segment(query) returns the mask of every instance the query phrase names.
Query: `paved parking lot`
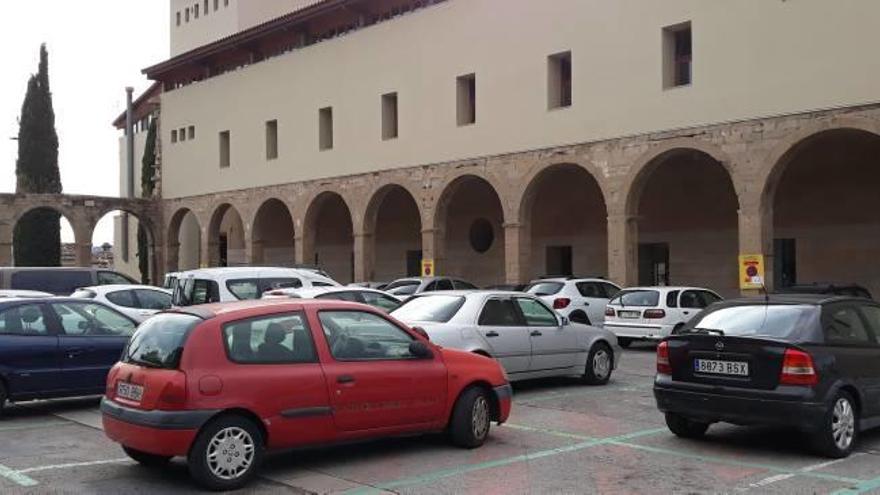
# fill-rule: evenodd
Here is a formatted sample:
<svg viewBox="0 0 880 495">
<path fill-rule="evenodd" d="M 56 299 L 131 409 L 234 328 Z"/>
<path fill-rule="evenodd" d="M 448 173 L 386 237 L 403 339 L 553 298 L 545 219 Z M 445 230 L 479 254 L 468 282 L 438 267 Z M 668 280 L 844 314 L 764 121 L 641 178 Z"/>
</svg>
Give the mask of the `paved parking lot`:
<svg viewBox="0 0 880 495">
<path fill-rule="evenodd" d="M 627 351 L 621 368 L 607 387 L 587 387 L 568 380 L 556 379 L 517 385 L 513 412 L 509 424 L 495 428 L 485 447 L 467 452 L 451 447 L 439 436 L 386 440 L 351 446 L 288 453 L 268 459 L 258 480 L 242 493 L 481 493 L 649 493 L 740 492 L 769 493 L 880 493 L 880 432 L 864 436 L 856 454 L 845 460 L 831 461 L 808 454 L 805 440 L 796 432 L 714 425 L 704 441 L 679 440 L 667 431 L 653 401 L 651 390 L 654 362 L 653 349 L 645 347 Z M 196 491 L 181 460 L 164 469 L 153 470 L 135 465 L 102 434 L 95 400 L 51 402 L 15 407 L 0 422 L 0 493 L 183 493 Z"/>
</svg>

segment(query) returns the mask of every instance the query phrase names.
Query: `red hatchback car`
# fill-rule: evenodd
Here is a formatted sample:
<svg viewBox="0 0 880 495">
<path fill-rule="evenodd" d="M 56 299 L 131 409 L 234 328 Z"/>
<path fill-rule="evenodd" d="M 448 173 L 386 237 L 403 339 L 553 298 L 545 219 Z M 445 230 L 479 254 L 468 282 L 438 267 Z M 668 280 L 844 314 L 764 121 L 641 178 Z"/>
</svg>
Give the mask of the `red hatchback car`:
<svg viewBox="0 0 880 495">
<path fill-rule="evenodd" d="M 110 373 L 101 407 L 105 432 L 133 459 L 146 465 L 161 465 L 175 456 L 186 456 L 191 475 L 206 488 L 224 490 L 243 486 L 255 473 L 266 451 L 414 433 L 448 431 L 454 444 L 468 448 L 480 447 L 489 433 L 490 421 L 504 422 L 510 413 L 512 390 L 499 363 L 482 356 L 435 346 L 419 333 L 371 307 L 338 301 L 288 300 L 198 306 L 160 314 L 143 323 Z"/>
</svg>

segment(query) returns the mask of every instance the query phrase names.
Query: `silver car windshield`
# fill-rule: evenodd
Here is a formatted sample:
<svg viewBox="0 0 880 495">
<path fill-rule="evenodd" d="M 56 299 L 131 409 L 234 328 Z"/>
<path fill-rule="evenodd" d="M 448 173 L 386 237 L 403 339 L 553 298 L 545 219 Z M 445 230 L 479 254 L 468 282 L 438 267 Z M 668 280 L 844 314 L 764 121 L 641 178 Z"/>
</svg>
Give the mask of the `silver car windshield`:
<svg viewBox="0 0 880 495">
<path fill-rule="evenodd" d="M 430 296 L 416 297 L 409 300 L 400 307 L 391 313 L 396 318 L 403 321 L 418 322 L 422 322 L 445 323 L 452 319 L 464 304 L 465 300 L 464 296 L 440 295 L 432 295 Z"/>
</svg>

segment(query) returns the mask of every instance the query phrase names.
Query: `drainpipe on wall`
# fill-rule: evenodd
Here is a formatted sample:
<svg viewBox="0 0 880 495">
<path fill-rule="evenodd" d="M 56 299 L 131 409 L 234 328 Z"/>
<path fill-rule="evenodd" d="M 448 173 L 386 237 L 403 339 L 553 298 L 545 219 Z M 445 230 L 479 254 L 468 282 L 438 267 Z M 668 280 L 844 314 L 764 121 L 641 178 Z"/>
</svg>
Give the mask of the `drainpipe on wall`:
<svg viewBox="0 0 880 495">
<path fill-rule="evenodd" d="M 126 179 L 126 198 L 134 198 L 134 134 L 133 111 L 133 87 L 126 87 L 126 171 L 127 175 Z M 127 263 L 129 260 L 129 215 L 123 212 L 122 219 L 122 224 L 121 243 L 120 250 L 122 254 L 123 261 Z"/>
</svg>

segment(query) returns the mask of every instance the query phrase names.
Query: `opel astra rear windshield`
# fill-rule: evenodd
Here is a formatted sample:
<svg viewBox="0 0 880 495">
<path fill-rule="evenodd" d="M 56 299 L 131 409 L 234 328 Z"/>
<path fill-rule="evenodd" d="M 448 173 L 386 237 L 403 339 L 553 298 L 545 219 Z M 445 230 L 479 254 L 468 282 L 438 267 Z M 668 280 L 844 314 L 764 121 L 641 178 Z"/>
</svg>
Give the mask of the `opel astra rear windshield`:
<svg viewBox="0 0 880 495">
<path fill-rule="evenodd" d="M 416 297 L 409 300 L 397 309 L 391 313 L 394 317 L 404 321 L 417 322 L 424 322 L 445 323 L 452 319 L 465 302 L 464 296 L 438 295 L 430 295 L 426 296 Z"/>
<path fill-rule="evenodd" d="M 684 329 L 683 333 L 707 333 L 726 336 L 762 336 L 783 339 L 788 339 L 801 329 L 813 328 L 813 324 L 817 324 L 820 313 L 818 307 L 809 305 L 773 305 L 759 304 L 752 305 L 727 307 L 707 313 L 698 318 Z"/>
<path fill-rule="evenodd" d="M 159 314 L 145 321 L 134 334 L 124 353 L 123 362 L 154 368 L 177 369 L 186 339 L 189 333 L 201 320 L 194 316 L 182 314 Z"/>
</svg>

